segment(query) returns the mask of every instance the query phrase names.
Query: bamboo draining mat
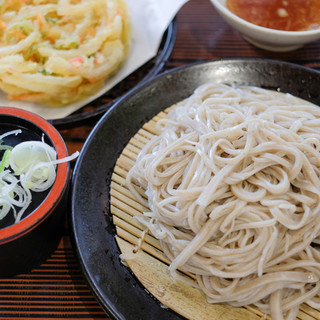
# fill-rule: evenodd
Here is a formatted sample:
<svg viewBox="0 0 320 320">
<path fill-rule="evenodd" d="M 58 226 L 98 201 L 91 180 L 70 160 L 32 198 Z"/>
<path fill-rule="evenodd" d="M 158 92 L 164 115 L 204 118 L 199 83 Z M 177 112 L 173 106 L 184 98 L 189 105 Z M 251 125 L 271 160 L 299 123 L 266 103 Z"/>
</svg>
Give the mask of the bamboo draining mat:
<svg viewBox="0 0 320 320">
<path fill-rule="evenodd" d="M 199 290 L 171 278 L 168 271 L 168 260 L 162 251 L 158 240 L 149 234 L 144 235 L 144 227 L 133 216 L 142 216 L 144 211 L 150 210 L 137 202 L 126 186 L 125 180 L 127 173 L 133 165 L 139 152 L 142 148 L 157 132 L 156 124 L 158 120 L 167 116 L 168 109 L 156 116 L 142 127 L 130 141 L 121 154 L 117 162 L 113 173 L 111 185 L 111 211 L 117 234 L 116 240 L 121 251 L 127 259 L 125 261 L 135 275 L 148 291 L 159 300 L 161 304 L 172 309 L 181 315 L 188 319 L 207 320 L 237 320 L 241 319 L 246 320 L 269 319 L 258 310 L 254 307 L 248 306 L 241 308 L 234 308 L 227 305 L 213 304 L 207 303 L 204 296 Z M 320 311 L 303 304 L 300 309 L 297 319 L 302 320 L 311 320 L 320 319 Z M 136 252 L 136 247 L 143 236 L 145 237 L 141 243 L 141 249 Z M 192 275 L 182 274 L 190 281 L 194 281 Z"/>
</svg>

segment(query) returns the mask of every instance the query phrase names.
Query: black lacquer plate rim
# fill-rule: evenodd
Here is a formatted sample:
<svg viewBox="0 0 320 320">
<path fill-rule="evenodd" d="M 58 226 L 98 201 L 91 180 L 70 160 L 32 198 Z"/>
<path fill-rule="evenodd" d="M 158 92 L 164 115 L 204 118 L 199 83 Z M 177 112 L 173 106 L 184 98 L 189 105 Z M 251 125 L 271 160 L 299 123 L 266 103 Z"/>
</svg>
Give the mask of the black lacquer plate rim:
<svg viewBox="0 0 320 320">
<path fill-rule="evenodd" d="M 130 91 L 134 86 L 145 82 L 159 74 L 170 56 L 175 42 L 177 29 L 176 17 L 169 25 L 164 35 L 157 54 L 156 57 L 149 61 L 122 81 L 121 82 L 121 88 L 125 88 L 126 92 Z M 123 90 L 117 88 L 120 84 L 119 84 L 94 101 L 87 104 L 90 105 L 96 105 L 96 107 L 88 110 L 84 110 L 85 106 L 78 111 L 73 113 L 66 117 L 55 119 L 49 119 L 48 121 L 58 129 L 72 128 L 73 127 L 82 125 L 90 121 L 96 121 L 121 97 L 119 96 L 106 103 L 103 102 L 103 97 L 111 94 L 115 94 Z M 138 75 L 142 79 L 137 82 L 130 80 L 132 75 Z M 148 69 L 146 73 L 142 74 L 146 71 L 143 69 Z"/>
<path fill-rule="evenodd" d="M 231 58 L 205 62 L 201 61 L 165 72 L 142 84 L 125 95 L 106 112 L 96 125 L 86 141 L 75 166 L 72 179 L 72 194 L 70 198 L 70 223 L 74 247 L 84 275 L 93 293 L 103 308 L 111 318 L 119 320 L 130 319 L 152 320 L 175 319 L 185 319 L 173 311 L 162 307 L 159 302 L 150 295 L 135 277 L 128 268 L 121 264 L 119 257 L 120 252 L 115 240 L 115 231 L 110 212 L 110 181 L 114 166 L 118 157 L 129 140 L 145 122 L 162 110 L 190 95 L 195 88 L 204 82 L 213 81 L 223 82 L 230 81 L 240 85 L 254 85 L 290 93 L 320 105 L 320 93 L 317 88 L 320 81 L 320 72 L 312 69 L 291 63 L 267 59 L 253 58 Z"/>
</svg>

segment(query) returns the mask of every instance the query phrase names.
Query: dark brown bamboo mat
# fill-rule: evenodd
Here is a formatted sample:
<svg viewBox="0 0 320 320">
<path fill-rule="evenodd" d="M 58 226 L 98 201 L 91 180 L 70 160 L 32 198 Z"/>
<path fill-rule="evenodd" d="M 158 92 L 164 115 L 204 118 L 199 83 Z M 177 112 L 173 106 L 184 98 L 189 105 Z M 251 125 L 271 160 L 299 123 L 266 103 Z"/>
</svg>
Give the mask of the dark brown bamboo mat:
<svg viewBox="0 0 320 320">
<path fill-rule="evenodd" d="M 95 299 L 86 283 L 75 255 L 70 244 L 68 232 L 63 238 L 58 247 L 46 262 L 29 274 L 22 275 L 12 278 L 0 279 L 0 320 L 13 319 L 109 319 Z M 320 40 L 295 51 L 287 53 L 274 53 L 255 48 L 244 40 L 240 34 L 225 23 L 215 10 L 209 0 L 190 0 L 180 11 L 177 17 L 177 30 L 176 39 L 172 53 L 164 69 L 169 69 L 197 61 L 204 61 L 232 57 L 252 57 L 281 60 L 295 63 L 320 70 Z M 86 123 L 86 125 L 60 131 L 65 140 L 70 154 L 80 149 L 88 135 L 93 127 L 94 123 Z M 320 314 L 317 315 L 320 320 Z"/>
<path fill-rule="evenodd" d="M 59 245 L 49 258 L 41 265 L 28 274 L 23 274 L 10 278 L 0 280 L 0 320 L 14 319 L 109 319 L 93 296 L 83 277 L 77 260 L 73 252 L 68 235 L 64 236 L 61 240 Z"/>
</svg>

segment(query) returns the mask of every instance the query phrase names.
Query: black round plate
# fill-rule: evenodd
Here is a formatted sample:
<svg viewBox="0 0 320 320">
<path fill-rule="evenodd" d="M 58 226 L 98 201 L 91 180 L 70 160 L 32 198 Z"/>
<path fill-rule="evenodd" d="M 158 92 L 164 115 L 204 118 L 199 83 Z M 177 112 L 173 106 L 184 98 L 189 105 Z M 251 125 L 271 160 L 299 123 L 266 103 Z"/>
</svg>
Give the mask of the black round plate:
<svg viewBox="0 0 320 320">
<path fill-rule="evenodd" d="M 110 316 L 115 319 L 138 319 L 145 320 L 184 319 L 169 309 L 165 309 L 152 297 L 148 293 L 127 267 L 121 264 L 119 257 L 120 252 L 115 241 L 115 231 L 110 213 L 109 200 L 110 179 L 117 159 L 130 139 L 141 127 L 147 121 L 162 110 L 190 95 L 197 86 L 210 81 L 219 82 L 233 82 L 240 85 L 253 85 L 290 93 L 320 105 L 320 93 L 319 89 L 320 73 L 314 70 L 293 64 L 271 60 L 253 59 L 226 59 L 203 63 L 198 63 L 178 68 L 165 73 L 131 91 L 114 105 L 99 121 L 88 138 L 82 150 L 75 167 L 72 182 L 71 213 L 70 217 L 75 247 L 86 279 L 97 299 Z"/>
<path fill-rule="evenodd" d="M 177 25 L 176 18 L 170 24 L 163 37 L 157 55 L 145 64 L 103 95 L 70 115 L 59 119 L 49 120 L 49 122 L 57 128 L 62 129 L 84 124 L 88 121 L 95 121 L 113 105 L 120 96 L 126 93 L 140 83 L 142 83 L 152 78 L 160 72 L 168 59 L 172 51 L 175 42 Z"/>
</svg>

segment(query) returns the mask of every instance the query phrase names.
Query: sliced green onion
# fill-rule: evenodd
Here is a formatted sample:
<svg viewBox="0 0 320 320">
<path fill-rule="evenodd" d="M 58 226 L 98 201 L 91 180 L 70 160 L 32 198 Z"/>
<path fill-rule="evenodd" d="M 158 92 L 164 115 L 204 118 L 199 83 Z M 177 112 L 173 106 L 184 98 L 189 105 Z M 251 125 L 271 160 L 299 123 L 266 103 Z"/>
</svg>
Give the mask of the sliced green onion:
<svg viewBox="0 0 320 320">
<path fill-rule="evenodd" d="M 2 159 L 0 163 L 0 172 L 2 171 L 9 166 L 9 159 L 11 151 L 12 150 L 7 149 L 4 154 Z"/>
<path fill-rule="evenodd" d="M 32 199 L 32 195 L 31 191 L 38 192 L 44 191 L 50 188 L 53 184 L 56 178 L 56 167 L 58 163 L 67 162 L 76 158 L 80 152 L 76 152 L 72 155 L 61 159 L 57 159 L 57 154 L 54 148 L 45 143 L 43 137 L 41 141 L 29 141 L 20 143 L 13 147 L 2 145 L 3 138 L 11 134 L 19 134 L 22 130 L 14 130 L 0 135 L 0 149 L 6 150 L 0 162 L 0 220 L 4 218 L 11 210 L 15 219 L 15 223 L 19 222 L 23 214 L 28 207 Z"/>
</svg>

